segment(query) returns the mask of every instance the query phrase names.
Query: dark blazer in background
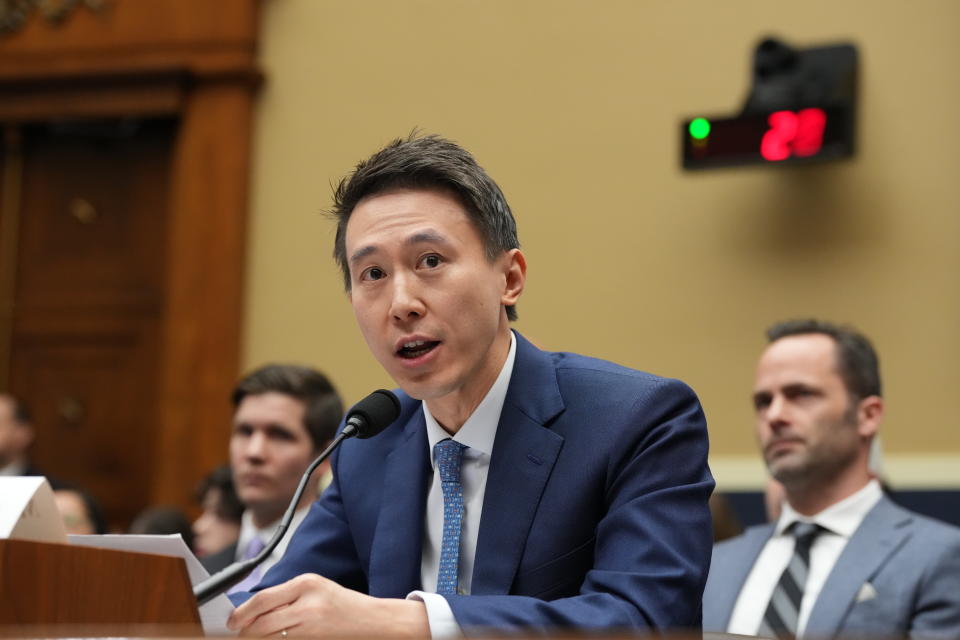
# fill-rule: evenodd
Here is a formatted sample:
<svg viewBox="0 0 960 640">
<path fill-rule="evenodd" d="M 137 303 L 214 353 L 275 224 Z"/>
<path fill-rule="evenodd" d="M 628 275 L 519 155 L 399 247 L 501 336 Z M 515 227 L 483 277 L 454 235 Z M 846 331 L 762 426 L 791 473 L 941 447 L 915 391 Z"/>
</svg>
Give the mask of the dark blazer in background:
<svg viewBox="0 0 960 640">
<path fill-rule="evenodd" d="M 447 597 L 458 623 L 466 630 L 565 627 L 596 628 L 700 628 L 700 602 L 712 545 L 708 499 L 714 484 L 707 466 L 707 437 L 704 416 L 694 393 L 684 384 L 582 356 L 540 351 L 518 334 L 516 358 L 492 453 L 477 544 L 471 595 Z M 402 598 L 419 587 L 426 494 L 432 476 L 422 403 L 400 392 L 402 411 L 397 421 L 374 439 L 346 441 L 333 458 L 334 479 L 296 533 L 283 559 L 266 574 L 258 589 L 282 583 L 306 571 L 321 574 L 349 588 L 375 596 Z M 238 603 L 250 596 L 241 593 L 233 599 Z"/>
<path fill-rule="evenodd" d="M 829 575 L 810 614 L 804 636 L 814 638 L 903 637 L 911 634 L 921 637 L 960 637 L 960 529 L 903 509 L 884 496 L 866 516 L 847 544 Z M 725 632 L 740 591 L 761 551 L 775 529 L 773 524 L 749 528 L 742 536 L 719 543 L 714 550 L 710 575 L 704 595 L 704 631 Z"/>
<path fill-rule="evenodd" d="M 236 560 L 237 544 L 235 541 L 234 543 L 215 553 L 199 558 L 198 559 L 202 565 L 211 575 L 225 568 Z"/>
</svg>

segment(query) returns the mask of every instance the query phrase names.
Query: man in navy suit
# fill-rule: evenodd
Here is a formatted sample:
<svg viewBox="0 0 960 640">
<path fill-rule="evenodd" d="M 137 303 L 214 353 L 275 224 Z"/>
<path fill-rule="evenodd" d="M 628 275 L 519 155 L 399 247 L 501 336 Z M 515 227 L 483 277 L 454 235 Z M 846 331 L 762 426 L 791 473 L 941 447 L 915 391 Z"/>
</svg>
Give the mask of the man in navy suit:
<svg viewBox="0 0 960 640">
<path fill-rule="evenodd" d="M 229 625 L 250 635 L 297 635 L 398 634 L 441 637 L 495 630 L 700 628 L 700 600 L 712 546 L 707 501 L 714 484 L 706 464 L 707 441 L 704 417 L 694 393 L 683 384 L 580 355 L 543 352 L 508 327 L 525 284 L 526 261 L 519 247 L 514 219 L 500 190 L 468 152 L 446 140 L 432 136 L 395 141 L 363 163 L 337 188 L 335 209 L 338 219 L 335 253 L 360 328 L 373 355 L 400 386 L 401 416 L 374 440 L 347 441 L 333 457 L 334 481 L 300 527 L 284 558 L 264 578 L 252 597 L 234 612 Z"/>
<path fill-rule="evenodd" d="M 759 361 L 753 393 L 757 438 L 770 474 L 784 486 L 785 501 L 777 522 L 747 530 L 742 536 L 717 544 L 703 601 L 704 630 L 776 637 L 957 637 L 960 632 L 960 530 L 905 510 L 888 499 L 870 470 L 870 450 L 884 413 L 878 360 L 870 341 L 852 329 L 812 320 L 784 322 L 768 330 L 770 343 Z"/>
</svg>

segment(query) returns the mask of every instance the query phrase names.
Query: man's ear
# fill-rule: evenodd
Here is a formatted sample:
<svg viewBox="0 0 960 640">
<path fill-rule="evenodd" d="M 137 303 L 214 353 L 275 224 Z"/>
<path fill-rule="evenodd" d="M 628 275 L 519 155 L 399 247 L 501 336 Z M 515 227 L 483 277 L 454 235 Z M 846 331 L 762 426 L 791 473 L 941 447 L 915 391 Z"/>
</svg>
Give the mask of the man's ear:
<svg viewBox="0 0 960 640">
<path fill-rule="evenodd" d="M 507 251 L 504 258 L 505 262 L 505 286 L 501 301 L 504 306 L 512 306 L 516 304 L 523 291 L 525 285 L 526 271 L 526 261 L 524 255 L 520 250 L 515 248 Z"/>
<path fill-rule="evenodd" d="M 857 417 L 858 431 L 861 436 L 875 436 L 879 431 L 879 427 L 884 414 L 885 406 L 882 398 L 878 396 L 874 395 L 860 400 L 857 410 Z"/>
</svg>

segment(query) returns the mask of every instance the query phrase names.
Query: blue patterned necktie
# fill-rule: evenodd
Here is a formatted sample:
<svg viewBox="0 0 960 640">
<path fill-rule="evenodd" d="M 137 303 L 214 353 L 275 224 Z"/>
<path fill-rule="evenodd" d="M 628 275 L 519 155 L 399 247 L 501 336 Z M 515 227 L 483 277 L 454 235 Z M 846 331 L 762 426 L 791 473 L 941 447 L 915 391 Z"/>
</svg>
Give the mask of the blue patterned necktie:
<svg viewBox="0 0 960 640">
<path fill-rule="evenodd" d="M 434 458 L 441 479 L 444 507 L 443 532 L 436 593 L 443 595 L 457 595 L 460 542 L 464 508 L 460 471 L 463 450 L 467 447 L 451 439 L 445 439 L 434 445 Z"/>
</svg>

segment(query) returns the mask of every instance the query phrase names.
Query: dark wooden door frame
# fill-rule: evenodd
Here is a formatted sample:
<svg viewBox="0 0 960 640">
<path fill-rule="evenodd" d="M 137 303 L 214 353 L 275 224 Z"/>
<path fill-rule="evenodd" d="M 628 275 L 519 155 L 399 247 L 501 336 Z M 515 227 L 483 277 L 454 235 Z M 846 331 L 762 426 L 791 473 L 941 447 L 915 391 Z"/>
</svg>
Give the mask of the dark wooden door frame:
<svg viewBox="0 0 960 640">
<path fill-rule="evenodd" d="M 66 118 L 134 116 L 174 116 L 179 122 L 171 170 L 166 244 L 168 248 L 157 407 L 159 411 L 150 495 L 152 502 L 188 506 L 198 478 L 225 459 L 231 414 L 228 396 L 239 372 L 253 107 L 260 76 L 254 61 L 256 1 L 248 0 L 196 4 L 154 0 L 153 13 L 164 7 L 172 14 L 196 10 L 196 14 L 158 23 L 142 47 L 132 50 L 133 35 L 115 35 L 123 25 L 137 23 L 131 14 L 143 8 L 143 3 L 116 3 L 116 29 L 103 33 L 119 42 L 116 54 L 95 39 L 100 26 L 91 18 L 76 28 L 91 38 L 76 40 L 83 56 L 45 52 L 43 44 L 57 39 L 33 26 L 38 44 L 0 43 L 0 53 L 12 52 L 0 66 L 0 123 L 11 124 Z M 233 26 L 228 28 L 216 11 L 233 11 Z M 212 40 L 202 43 L 206 23 Z M 175 30 L 191 28 L 190 38 Z"/>
</svg>

